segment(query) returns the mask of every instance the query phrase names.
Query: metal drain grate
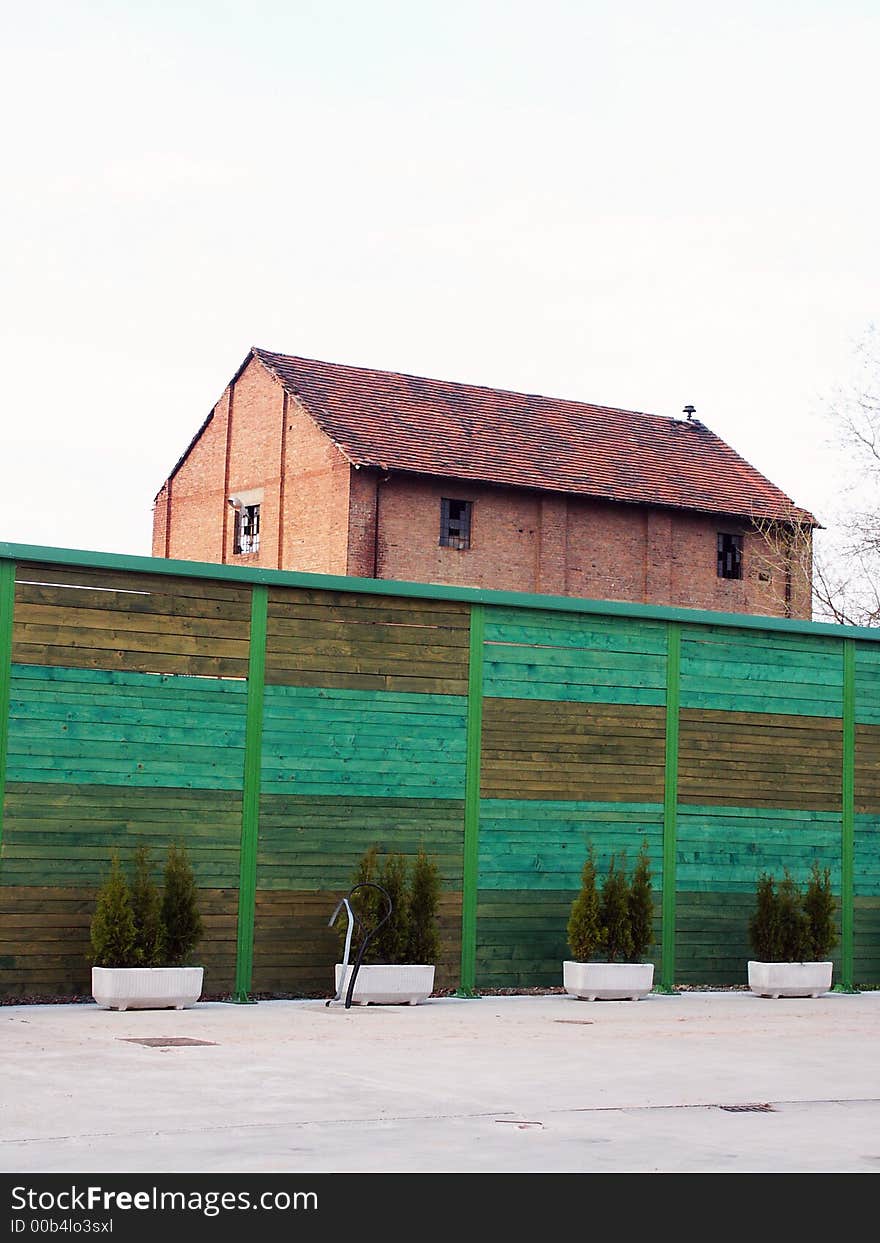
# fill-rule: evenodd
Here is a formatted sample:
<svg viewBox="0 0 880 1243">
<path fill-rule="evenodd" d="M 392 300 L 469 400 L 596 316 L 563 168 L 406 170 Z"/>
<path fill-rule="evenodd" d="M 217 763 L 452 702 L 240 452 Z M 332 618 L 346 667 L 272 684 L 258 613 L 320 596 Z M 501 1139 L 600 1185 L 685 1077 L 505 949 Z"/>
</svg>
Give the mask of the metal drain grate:
<svg viewBox="0 0 880 1243">
<path fill-rule="evenodd" d="M 723 1111 L 735 1113 L 764 1113 L 775 1112 L 774 1106 L 768 1103 L 752 1103 L 750 1104 L 724 1105 L 717 1106 Z"/>
<path fill-rule="evenodd" d="M 118 1038 L 126 1042 L 135 1043 L 148 1047 L 206 1046 L 216 1045 L 216 1042 L 184 1037 L 152 1037 L 150 1038 Z"/>
<path fill-rule="evenodd" d="M 555 1023 L 579 1025 L 594 1025 L 594 1020 L 561 1019 L 554 1019 Z"/>
</svg>

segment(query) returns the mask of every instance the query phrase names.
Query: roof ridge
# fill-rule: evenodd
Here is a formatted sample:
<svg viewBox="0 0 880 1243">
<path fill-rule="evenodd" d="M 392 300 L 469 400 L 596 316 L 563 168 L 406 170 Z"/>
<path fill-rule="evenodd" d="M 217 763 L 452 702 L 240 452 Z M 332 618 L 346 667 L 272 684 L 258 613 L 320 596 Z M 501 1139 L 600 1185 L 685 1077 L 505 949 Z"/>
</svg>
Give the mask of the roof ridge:
<svg viewBox="0 0 880 1243">
<path fill-rule="evenodd" d="M 252 345 L 251 351 L 262 359 L 263 355 L 293 363 L 303 363 L 352 372 L 359 372 L 452 387 L 456 389 L 472 390 L 521 398 L 523 397 L 595 410 L 600 412 L 660 420 L 664 423 L 684 424 L 685 420 L 680 420 L 672 416 L 645 411 L 584 401 L 576 398 L 552 396 L 546 393 L 533 393 L 477 383 L 446 379 L 384 368 L 369 367 L 356 364 L 340 363 L 298 355 L 283 354 Z M 705 427 L 699 420 L 690 420 L 691 424 L 697 423 Z"/>
</svg>

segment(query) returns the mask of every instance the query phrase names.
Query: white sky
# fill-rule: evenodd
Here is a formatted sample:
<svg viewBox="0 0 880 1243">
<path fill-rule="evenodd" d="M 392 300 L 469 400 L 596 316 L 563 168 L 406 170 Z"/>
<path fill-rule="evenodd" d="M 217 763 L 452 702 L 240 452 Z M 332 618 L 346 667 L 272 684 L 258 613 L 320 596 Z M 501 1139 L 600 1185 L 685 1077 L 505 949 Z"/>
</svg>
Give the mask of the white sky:
<svg viewBox="0 0 880 1243">
<path fill-rule="evenodd" d="M 357 0 L 31 0 L 5 6 L 0 75 L 5 178 L 0 197 L 3 509 L 0 540 L 141 554 L 150 552 L 151 499 L 252 344 L 282 352 L 676 415 L 690 401 L 699 417 L 796 500 L 827 520 L 840 481 L 825 456 L 823 409 L 852 372 L 852 345 L 879 316 L 877 89 L 880 13 L 876 0 Z"/>
</svg>

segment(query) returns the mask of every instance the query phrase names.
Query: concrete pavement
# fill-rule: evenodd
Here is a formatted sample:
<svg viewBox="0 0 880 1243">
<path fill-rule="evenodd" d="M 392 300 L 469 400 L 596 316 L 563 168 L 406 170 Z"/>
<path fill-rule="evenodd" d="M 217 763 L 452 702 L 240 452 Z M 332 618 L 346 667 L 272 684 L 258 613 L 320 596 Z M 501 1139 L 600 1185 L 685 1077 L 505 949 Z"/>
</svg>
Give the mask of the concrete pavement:
<svg viewBox="0 0 880 1243">
<path fill-rule="evenodd" d="M 582 1002 L 562 995 L 435 999 L 417 1007 L 326 1008 L 322 1001 L 277 1001 L 248 1006 L 207 1002 L 185 1011 L 107 1012 L 90 1005 L 3 1007 L 0 1012 L 4 1086 L 0 1106 L 0 1170 L 7 1173 L 94 1172 L 539 1172 L 880 1171 L 880 992 L 773 1001 L 734 991 L 653 995 L 639 1002 Z M 206 1043 L 145 1046 L 137 1041 L 182 1038 Z"/>
</svg>

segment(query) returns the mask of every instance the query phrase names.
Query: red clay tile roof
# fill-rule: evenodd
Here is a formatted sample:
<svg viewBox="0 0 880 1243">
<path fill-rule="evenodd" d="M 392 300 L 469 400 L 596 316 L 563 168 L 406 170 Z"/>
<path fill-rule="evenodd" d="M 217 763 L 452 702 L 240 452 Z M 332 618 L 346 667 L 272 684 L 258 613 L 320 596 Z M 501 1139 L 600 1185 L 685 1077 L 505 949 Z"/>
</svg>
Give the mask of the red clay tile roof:
<svg viewBox="0 0 880 1243">
<path fill-rule="evenodd" d="M 658 505 L 726 515 L 793 520 L 815 524 L 815 520 L 699 421 L 688 421 L 594 405 L 282 355 L 256 348 L 252 351 L 354 464 L 600 498 L 620 502 Z"/>
</svg>

